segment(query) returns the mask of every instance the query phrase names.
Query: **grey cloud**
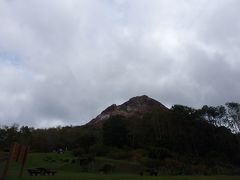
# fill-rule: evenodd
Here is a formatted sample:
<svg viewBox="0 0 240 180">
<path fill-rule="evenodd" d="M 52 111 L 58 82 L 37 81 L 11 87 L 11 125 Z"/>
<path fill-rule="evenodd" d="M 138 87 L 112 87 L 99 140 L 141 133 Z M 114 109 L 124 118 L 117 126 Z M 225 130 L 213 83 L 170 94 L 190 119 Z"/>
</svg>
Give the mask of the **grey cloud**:
<svg viewBox="0 0 240 180">
<path fill-rule="evenodd" d="M 11 54 L 22 60 L 17 64 L 7 64 L 6 57 L 0 56 L 0 124 L 18 123 L 22 125 L 32 125 L 38 127 L 75 124 L 76 125 L 83 124 L 95 116 L 108 105 L 121 103 L 136 95 L 146 94 L 169 106 L 177 103 L 197 107 L 207 104 L 221 104 L 227 101 L 239 101 L 240 97 L 239 93 L 239 46 L 240 40 L 238 36 L 239 22 L 237 22 L 239 2 L 235 0 L 190 1 L 184 0 L 112 0 L 71 0 L 67 1 L 63 0 L 42 1 L 30 0 L 24 2 L 16 0 L 9 1 L 4 0 L 0 2 L 0 52 Z"/>
</svg>

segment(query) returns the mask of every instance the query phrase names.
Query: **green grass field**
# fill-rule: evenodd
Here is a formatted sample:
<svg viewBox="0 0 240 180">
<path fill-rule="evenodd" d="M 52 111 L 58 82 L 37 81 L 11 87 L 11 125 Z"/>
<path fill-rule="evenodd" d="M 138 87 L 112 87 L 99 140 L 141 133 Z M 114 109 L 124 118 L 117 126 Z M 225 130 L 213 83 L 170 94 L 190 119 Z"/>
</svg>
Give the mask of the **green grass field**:
<svg viewBox="0 0 240 180">
<path fill-rule="evenodd" d="M 8 175 L 7 180 L 13 180 L 17 179 L 26 180 L 51 180 L 49 179 L 56 180 L 136 180 L 134 179 L 144 180 L 193 180 L 191 179 L 198 180 L 240 180 L 240 176 L 159 176 L 155 177 L 149 176 L 143 176 L 138 175 L 139 165 L 135 163 L 127 161 L 114 160 L 102 158 L 97 158 L 95 165 L 91 173 L 83 173 L 79 165 L 77 164 L 72 164 L 71 160 L 75 158 L 70 154 L 67 153 L 62 155 L 53 153 L 33 153 L 29 155 L 26 165 L 23 177 L 19 178 L 17 175 L 20 168 L 18 164 L 13 163 Z M 52 168 L 57 170 L 57 174 L 54 176 L 43 176 L 33 177 L 28 175 L 27 170 L 29 168 L 35 168 L 38 167 Z M 97 169 L 104 163 L 110 163 L 116 165 L 117 169 L 116 168 L 116 173 L 113 173 L 105 175 L 97 172 Z M 0 163 L 0 169 L 2 170 L 4 166 L 4 163 Z"/>
</svg>

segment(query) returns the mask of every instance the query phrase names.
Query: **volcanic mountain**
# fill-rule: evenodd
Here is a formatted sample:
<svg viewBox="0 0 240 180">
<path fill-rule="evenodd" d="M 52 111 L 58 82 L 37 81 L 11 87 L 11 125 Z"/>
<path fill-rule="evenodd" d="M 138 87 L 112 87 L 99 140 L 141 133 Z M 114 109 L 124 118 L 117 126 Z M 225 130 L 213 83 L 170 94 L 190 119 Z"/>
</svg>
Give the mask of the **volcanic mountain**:
<svg viewBox="0 0 240 180">
<path fill-rule="evenodd" d="M 113 116 L 120 115 L 124 117 L 134 117 L 132 116 L 138 117 L 142 117 L 145 113 L 150 112 L 154 110 L 169 111 L 169 109 L 159 102 L 145 95 L 141 96 L 137 96 L 130 99 L 126 102 L 120 105 L 118 105 L 114 104 L 110 106 L 103 111 L 102 111 L 100 115 L 90 121 L 87 125 L 100 126 L 108 119 Z"/>
</svg>

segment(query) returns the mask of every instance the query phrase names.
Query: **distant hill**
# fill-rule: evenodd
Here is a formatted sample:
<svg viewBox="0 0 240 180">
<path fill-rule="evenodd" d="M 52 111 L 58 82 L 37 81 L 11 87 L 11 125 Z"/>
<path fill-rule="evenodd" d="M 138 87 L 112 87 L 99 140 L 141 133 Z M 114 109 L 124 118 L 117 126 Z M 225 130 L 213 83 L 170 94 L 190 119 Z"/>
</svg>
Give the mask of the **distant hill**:
<svg viewBox="0 0 240 180">
<path fill-rule="evenodd" d="M 98 126 L 102 126 L 104 122 L 108 119 L 113 116 L 119 115 L 127 118 L 130 117 L 141 117 L 145 114 L 156 110 L 160 111 L 169 112 L 169 109 L 159 102 L 145 95 L 141 95 L 143 96 L 137 96 L 130 99 L 126 102 L 120 105 L 118 105 L 114 104 L 110 106 L 103 111 L 102 111 L 100 115 L 93 119 L 87 124 L 89 125 Z"/>
</svg>

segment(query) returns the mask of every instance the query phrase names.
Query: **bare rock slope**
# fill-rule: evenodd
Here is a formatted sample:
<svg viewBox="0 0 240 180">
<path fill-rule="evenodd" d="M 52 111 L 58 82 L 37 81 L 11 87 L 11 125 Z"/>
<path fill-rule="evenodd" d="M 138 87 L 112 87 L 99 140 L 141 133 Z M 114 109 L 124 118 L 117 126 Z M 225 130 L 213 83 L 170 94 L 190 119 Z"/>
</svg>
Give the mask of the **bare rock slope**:
<svg viewBox="0 0 240 180">
<path fill-rule="evenodd" d="M 114 104 L 110 106 L 103 111 L 102 111 L 100 115 L 90 121 L 87 125 L 101 126 L 103 123 L 105 121 L 111 117 L 111 116 L 120 115 L 126 117 L 130 117 L 134 116 L 139 117 L 143 116 L 146 113 L 155 110 L 169 111 L 169 109 L 159 102 L 145 95 L 141 96 L 137 96 L 130 99 L 126 102 L 120 105 L 118 105 Z"/>
</svg>

